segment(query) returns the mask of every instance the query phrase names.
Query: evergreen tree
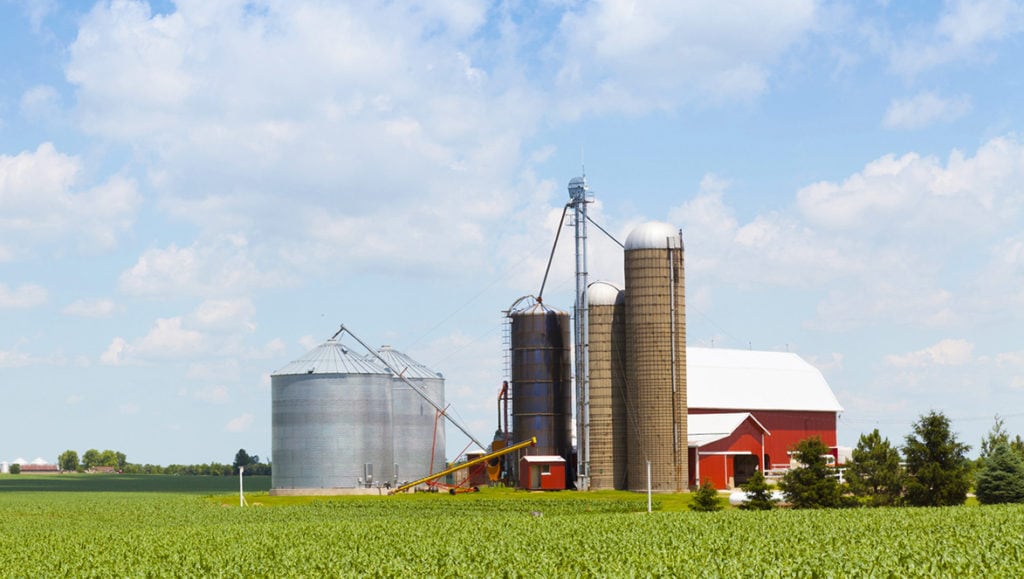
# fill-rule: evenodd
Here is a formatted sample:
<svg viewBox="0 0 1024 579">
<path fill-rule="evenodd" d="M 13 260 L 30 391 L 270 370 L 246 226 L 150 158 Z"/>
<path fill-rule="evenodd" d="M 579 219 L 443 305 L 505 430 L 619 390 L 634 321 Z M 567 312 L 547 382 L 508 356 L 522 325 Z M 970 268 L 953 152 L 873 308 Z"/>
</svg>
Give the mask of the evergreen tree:
<svg viewBox="0 0 1024 579">
<path fill-rule="evenodd" d="M 964 504 L 969 486 L 970 464 L 966 456 L 969 446 L 958 441 L 955 434 L 951 432 L 949 420 L 943 414 L 932 411 L 914 424 L 913 434 L 907 435 L 903 449 L 906 460 L 907 479 L 905 501 L 912 506 L 941 506 Z"/>
<path fill-rule="evenodd" d="M 745 484 L 741 485 L 741 489 L 747 494 L 747 500 L 739 508 L 746 510 L 770 510 L 776 508 L 776 500 L 772 497 L 770 489 L 762 472 L 758 469 Z"/>
<path fill-rule="evenodd" d="M 990 431 L 982 440 L 980 446 L 979 459 L 979 463 L 983 464 L 985 459 L 990 455 L 997 446 L 1010 444 L 1010 438 L 1004 427 L 1004 420 L 997 414 L 993 425 Z"/>
<path fill-rule="evenodd" d="M 1006 442 L 990 448 L 984 464 L 977 476 L 975 492 L 979 502 L 983 504 L 1014 503 L 1024 502 L 1024 462 L 1010 447 Z"/>
<path fill-rule="evenodd" d="M 690 505 L 690 509 L 695 511 L 708 512 L 718 511 L 724 508 L 719 499 L 717 490 L 710 479 L 705 479 L 694 495 L 693 501 Z"/>
<path fill-rule="evenodd" d="M 835 508 L 843 506 L 840 487 L 833 468 L 829 467 L 826 457 L 830 450 L 818 436 L 813 436 L 798 443 L 794 448 L 795 457 L 801 466 L 791 469 L 784 476 L 779 485 L 791 505 L 795 508 Z"/>
<path fill-rule="evenodd" d="M 872 433 L 860 436 L 857 446 L 852 452 L 851 461 L 847 466 L 846 473 L 849 487 L 853 494 L 864 499 L 869 506 L 893 506 L 899 502 L 902 494 L 905 475 L 900 463 L 899 451 L 891 445 L 888 439 L 883 439 L 876 428 Z"/>
</svg>

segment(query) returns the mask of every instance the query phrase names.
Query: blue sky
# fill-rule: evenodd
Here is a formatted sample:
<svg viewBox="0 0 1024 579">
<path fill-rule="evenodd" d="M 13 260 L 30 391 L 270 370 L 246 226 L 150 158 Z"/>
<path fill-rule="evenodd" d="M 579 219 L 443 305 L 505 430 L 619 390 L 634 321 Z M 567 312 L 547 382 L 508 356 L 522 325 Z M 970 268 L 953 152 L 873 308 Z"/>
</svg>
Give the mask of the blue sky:
<svg viewBox="0 0 1024 579">
<path fill-rule="evenodd" d="M 838 426 L 841 445 L 874 428 L 899 443 L 919 414 L 944 411 L 963 441 L 976 447 L 998 412 L 1011 433 L 1024 435 L 1024 213 L 1023 5 L 1018 2 L 729 2 L 435 2 L 75 2 L 0 0 L 0 383 L 0 460 L 55 458 L 64 449 L 113 448 L 139 463 L 229 462 L 238 448 L 270 455 L 270 374 L 346 325 L 371 344 L 389 344 L 446 375 L 448 398 L 463 421 L 484 439 L 495 429 L 494 400 L 502 378 L 501 314 L 517 297 L 537 292 L 570 179 L 585 169 L 596 200 L 590 215 L 620 239 L 643 220 L 664 220 L 683 228 L 686 243 L 689 345 L 795 351 L 822 370 L 845 409 Z M 573 287 L 571 242 L 559 249 L 544 301 L 571 310 Z M 590 277 L 622 281 L 621 251 L 592 232 Z M 467 442 L 449 428 L 449 455 Z"/>
</svg>

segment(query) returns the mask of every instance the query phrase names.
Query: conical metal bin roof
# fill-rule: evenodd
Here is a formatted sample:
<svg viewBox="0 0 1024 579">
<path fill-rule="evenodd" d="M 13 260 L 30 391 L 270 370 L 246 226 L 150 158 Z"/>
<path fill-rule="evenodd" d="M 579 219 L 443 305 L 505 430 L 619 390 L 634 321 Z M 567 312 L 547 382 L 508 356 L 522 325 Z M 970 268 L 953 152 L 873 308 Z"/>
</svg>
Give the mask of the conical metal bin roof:
<svg viewBox="0 0 1024 579">
<path fill-rule="evenodd" d="M 392 348 L 390 345 L 383 345 L 377 350 L 377 354 L 386 361 L 388 365 L 408 379 L 443 379 L 443 375 L 431 369 L 425 365 L 415 360 L 408 355 Z M 370 360 L 375 364 L 379 365 L 379 361 L 369 353 L 365 359 Z"/>
<path fill-rule="evenodd" d="M 387 370 L 377 363 L 371 362 L 360 356 L 354 354 L 345 346 L 332 338 L 272 374 L 271 376 L 309 374 L 390 374 Z"/>
</svg>

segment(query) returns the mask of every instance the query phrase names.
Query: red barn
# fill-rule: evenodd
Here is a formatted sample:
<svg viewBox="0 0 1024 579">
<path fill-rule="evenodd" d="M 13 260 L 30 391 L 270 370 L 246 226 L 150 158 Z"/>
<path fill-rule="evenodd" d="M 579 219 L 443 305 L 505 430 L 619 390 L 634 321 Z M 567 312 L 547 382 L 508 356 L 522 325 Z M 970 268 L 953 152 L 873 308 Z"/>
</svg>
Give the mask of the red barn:
<svg viewBox="0 0 1024 579">
<path fill-rule="evenodd" d="M 688 423 L 690 486 L 709 480 L 719 489 L 730 488 L 743 483 L 760 467 L 766 440 L 771 434 L 751 413 L 725 413 L 721 414 L 690 414 Z"/>
<path fill-rule="evenodd" d="M 519 465 L 520 488 L 528 490 L 564 490 L 566 486 L 566 460 L 558 455 L 526 455 L 521 458 Z"/>
<path fill-rule="evenodd" d="M 690 485 L 695 486 L 709 474 L 717 488 L 726 488 L 742 484 L 753 472 L 754 467 L 764 470 L 790 466 L 789 450 L 800 440 L 817 435 L 826 445 L 834 448 L 837 444 L 836 429 L 837 417 L 842 408 L 819 370 L 794 353 L 702 348 L 689 347 L 687 351 L 687 387 L 689 413 Z M 764 441 L 757 445 L 757 438 L 762 435 Z M 748 413 L 750 418 L 738 419 Z"/>
</svg>

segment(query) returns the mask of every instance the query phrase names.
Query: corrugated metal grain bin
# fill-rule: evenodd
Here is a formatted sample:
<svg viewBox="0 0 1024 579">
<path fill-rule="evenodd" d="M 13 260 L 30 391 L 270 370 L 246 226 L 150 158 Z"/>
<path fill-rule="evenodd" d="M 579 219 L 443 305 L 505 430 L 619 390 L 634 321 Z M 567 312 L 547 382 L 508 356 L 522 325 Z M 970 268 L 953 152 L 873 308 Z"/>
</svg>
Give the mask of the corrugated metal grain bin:
<svg viewBox="0 0 1024 579">
<path fill-rule="evenodd" d="M 328 341 L 272 374 L 272 490 L 348 488 L 382 484 L 393 479 L 393 451 L 391 414 L 394 379 L 388 371 L 353 354 L 342 344 L 334 340 Z"/>
<path fill-rule="evenodd" d="M 411 481 L 445 469 L 445 419 L 436 420 L 437 410 L 408 384 L 396 377 L 394 381 L 392 396 L 392 411 L 394 462 L 397 468 L 396 475 L 399 481 Z M 445 386 L 443 376 L 405 354 L 385 345 L 376 352 L 392 368 L 401 373 L 404 378 L 419 388 L 438 406 L 443 408 L 445 403 Z"/>
</svg>

